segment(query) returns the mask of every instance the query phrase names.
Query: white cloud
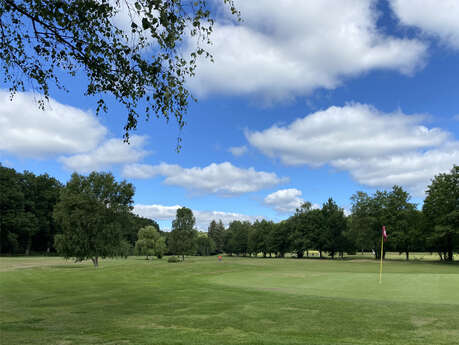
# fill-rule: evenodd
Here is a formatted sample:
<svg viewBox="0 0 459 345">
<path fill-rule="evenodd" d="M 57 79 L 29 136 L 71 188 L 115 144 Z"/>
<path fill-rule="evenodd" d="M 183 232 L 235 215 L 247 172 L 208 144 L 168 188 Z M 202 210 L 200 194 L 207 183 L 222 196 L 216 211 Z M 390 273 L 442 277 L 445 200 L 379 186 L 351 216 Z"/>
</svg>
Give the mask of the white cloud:
<svg viewBox="0 0 459 345">
<path fill-rule="evenodd" d="M 238 157 L 244 155 L 248 150 L 247 146 L 244 145 L 244 146 L 231 147 L 227 150 L 230 152 L 235 156 Z"/>
<path fill-rule="evenodd" d="M 389 114 L 382 113 L 370 106 L 361 104 L 352 104 L 342 107 L 333 106 L 325 110 L 314 113 L 297 120 L 285 127 L 274 126 L 261 132 L 247 132 L 246 135 L 249 142 L 270 157 L 278 157 L 287 165 L 307 164 L 313 166 L 320 166 L 330 161 L 346 158 L 354 158 L 359 159 L 423 148 L 436 146 L 444 142 L 449 137 L 448 133 L 436 128 L 430 129 L 420 124 L 423 116 L 407 116 L 400 112 Z"/>
<path fill-rule="evenodd" d="M 377 12 L 375 8 L 376 0 L 324 0 L 318 1 L 264 0 L 261 7 L 259 1 L 251 0 L 236 1 L 236 6 L 241 12 L 243 19 L 242 23 L 234 23 L 227 19 L 216 22 L 211 39 L 214 44 L 208 49 L 214 54 L 215 62 L 201 61 L 196 77 L 190 80 L 190 86 L 196 95 L 201 96 L 212 93 L 247 94 L 261 95 L 270 100 L 283 100 L 308 93 L 317 88 L 333 89 L 342 83 L 345 78 L 354 76 L 376 69 L 391 69 L 408 75 L 422 65 L 427 47 L 420 41 L 413 39 L 404 39 L 386 35 L 377 29 Z"/>
<path fill-rule="evenodd" d="M 94 149 L 103 138 L 107 131 L 90 112 L 86 112 L 74 107 L 62 104 L 51 98 L 44 111 L 39 109 L 37 101 L 42 96 L 31 93 L 17 93 L 11 102 L 10 93 L 0 90 L 0 150 L 12 154 L 25 157 L 42 158 L 58 155 L 79 153 Z"/>
<path fill-rule="evenodd" d="M 448 172 L 459 160 L 459 142 L 453 142 L 445 145 L 437 149 L 428 150 L 424 152 L 406 152 L 398 154 L 375 157 L 368 158 L 364 160 L 352 159 L 340 159 L 332 162 L 332 165 L 343 170 L 348 170 L 355 179 L 361 183 L 370 186 L 388 188 L 396 184 L 404 186 L 410 190 L 415 196 L 423 196 L 427 186 L 432 178 L 440 173 Z"/>
<path fill-rule="evenodd" d="M 217 194 L 227 196 L 235 195 L 257 191 L 261 189 L 271 187 L 280 183 L 286 182 L 287 178 L 279 178 L 275 173 L 271 173 L 260 171 L 256 171 L 254 168 L 244 169 L 233 166 L 230 162 L 224 162 L 219 164 L 213 163 L 206 167 L 202 168 L 198 167 L 188 168 L 184 168 L 178 165 L 174 165 L 163 163 L 155 166 L 143 164 L 135 164 L 124 166 L 123 175 L 128 178 L 150 178 L 158 175 L 166 177 L 164 182 L 169 185 L 180 186 L 195 192 Z"/>
<path fill-rule="evenodd" d="M 456 49 L 459 49 L 459 1 L 455 0 L 422 0 L 421 4 L 419 0 L 390 0 L 391 7 L 399 19 L 402 24 L 410 26 L 415 26 L 421 29 L 424 33 L 438 37 L 444 42 Z"/>
<path fill-rule="evenodd" d="M 274 192 L 265 197 L 264 202 L 267 205 L 273 208 L 280 213 L 289 213 L 293 212 L 302 205 L 304 201 L 301 197 L 302 193 L 299 189 L 291 188 L 289 189 L 285 189 Z"/>
<path fill-rule="evenodd" d="M 203 231 L 207 231 L 209 225 L 212 220 L 221 220 L 226 227 L 231 222 L 236 220 L 253 222 L 264 218 L 260 216 L 253 216 L 230 212 L 214 211 L 208 211 L 192 210 L 196 220 L 196 228 Z M 177 209 L 183 206 L 176 205 L 172 206 L 154 205 L 143 205 L 139 204 L 134 206 L 134 212 L 140 216 L 156 220 L 171 221 L 175 219 Z"/>
<path fill-rule="evenodd" d="M 142 149 L 147 138 L 143 136 L 134 135 L 130 137 L 130 144 L 126 143 L 121 139 L 109 139 L 96 149 L 87 153 L 79 154 L 68 157 L 60 157 L 59 160 L 67 169 L 83 173 L 102 170 L 110 167 L 115 164 L 121 164 L 134 163 L 144 157 L 148 152 Z"/>
<path fill-rule="evenodd" d="M 388 187 L 396 183 L 404 186 L 417 195 L 421 195 L 429 181 L 434 175 L 449 170 L 458 159 L 458 142 L 453 140 L 448 132 L 437 128 L 430 129 L 420 124 L 424 117 L 417 115 L 407 116 L 401 112 L 385 114 L 368 105 L 352 104 L 342 107 L 331 107 L 297 120 L 285 127 L 274 126 L 263 131 L 246 133 L 248 141 L 268 156 L 280 158 L 286 165 L 297 165 L 304 164 L 315 167 L 329 164 L 340 169 L 347 170 L 360 183 L 376 187 Z"/>
</svg>

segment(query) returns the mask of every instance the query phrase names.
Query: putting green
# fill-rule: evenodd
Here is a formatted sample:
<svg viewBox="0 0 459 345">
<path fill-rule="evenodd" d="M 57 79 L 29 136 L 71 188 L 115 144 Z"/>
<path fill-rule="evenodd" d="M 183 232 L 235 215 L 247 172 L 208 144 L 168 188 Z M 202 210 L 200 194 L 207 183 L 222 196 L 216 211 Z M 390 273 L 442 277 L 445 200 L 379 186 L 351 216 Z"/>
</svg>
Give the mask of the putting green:
<svg viewBox="0 0 459 345">
<path fill-rule="evenodd" d="M 222 285 L 283 293 L 327 297 L 395 301 L 414 303 L 455 304 L 459 304 L 459 274 L 407 273 L 385 273 L 382 277 L 382 283 L 378 284 L 378 273 L 322 272 L 300 272 L 296 271 L 278 272 L 260 271 L 249 275 L 245 272 L 228 273 L 209 279 L 213 282 Z"/>
</svg>

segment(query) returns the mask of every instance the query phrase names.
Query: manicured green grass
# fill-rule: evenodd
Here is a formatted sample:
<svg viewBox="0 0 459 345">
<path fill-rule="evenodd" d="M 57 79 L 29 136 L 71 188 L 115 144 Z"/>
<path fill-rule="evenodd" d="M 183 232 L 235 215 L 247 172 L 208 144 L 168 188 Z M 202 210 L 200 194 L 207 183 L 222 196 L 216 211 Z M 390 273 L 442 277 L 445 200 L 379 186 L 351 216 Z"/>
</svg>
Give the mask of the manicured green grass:
<svg viewBox="0 0 459 345">
<path fill-rule="evenodd" d="M 97 270 L 89 263 L 75 264 L 56 258 L 0 258 L 0 344 L 247 344 L 430 344 L 459 344 L 459 265 L 430 262 L 385 261 L 382 285 L 378 283 L 378 262 L 366 259 L 338 261 L 311 259 L 273 259 L 224 257 L 221 263 L 214 257 L 203 258 L 191 257 L 182 263 L 167 263 L 167 259 L 147 261 L 142 258 L 130 258 L 126 260 L 103 260 Z"/>
</svg>

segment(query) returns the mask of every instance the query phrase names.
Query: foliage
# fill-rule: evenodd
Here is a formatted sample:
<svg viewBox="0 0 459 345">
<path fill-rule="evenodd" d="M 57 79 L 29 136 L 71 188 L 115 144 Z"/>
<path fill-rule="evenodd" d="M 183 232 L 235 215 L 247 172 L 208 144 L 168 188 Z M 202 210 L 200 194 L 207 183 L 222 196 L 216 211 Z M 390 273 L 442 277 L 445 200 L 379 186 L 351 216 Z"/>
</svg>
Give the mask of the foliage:
<svg viewBox="0 0 459 345">
<path fill-rule="evenodd" d="M 196 250 L 198 255 L 203 256 L 208 256 L 215 252 L 216 251 L 216 247 L 215 243 L 211 237 L 206 233 L 202 232 L 198 232 L 198 234 L 196 240 Z"/>
<path fill-rule="evenodd" d="M 427 231 L 429 235 L 428 240 L 430 244 L 439 254 L 441 259 L 447 261 L 453 261 L 454 250 L 459 250 L 459 166 L 455 165 L 451 170 L 449 174 L 440 174 L 434 177 L 427 190 L 427 195 L 423 207 L 423 214 L 425 214 Z"/>
<path fill-rule="evenodd" d="M 138 240 L 136 241 L 135 248 L 137 255 L 145 255 L 148 261 L 149 256 L 155 256 L 160 260 L 164 254 L 166 250 L 165 237 L 161 236 L 158 230 L 153 226 L 148 226 L 140 229 L 138 235 Z"/>
<path fill-rule="evenodd" d="M 101 110 L 107 111 L 106 95 L 111 95 L 127 109 L 124 137 L 128 138 L 130 131 L 136 129 L 139 117 L 163 116 L 166 120 L 173 116 L 181 128 L 185 123 L 184 117 L 190 96 L 185 84 L 187 79 L 195 75 L 197 56 L 213 57 L 202 47 L 209 44 L 215 17 L 214 7 L 205 0 L 136 0 L 132 1 L 118 0 L 78 0 L 74 1 L 2 0 L 0 4 L 0 59 L 5 77 L 4 84 L 9 85 L 12 94 L 24 88 L 27 81 L 48 100 L 53 85 L 65 90 L 63 71 L 71 76 L 82 75 L 87 81 L 85 95 L 98 97 L 97 113 Z M 240 17 L 231 0 L 222 0 L 234 15 Z M 127 28 L 117 25 L 117 15 L 128 19 Z M 188 56 L 182 55 L 186 45 L 192 48 Z M 42 99 L 39 106 L 45 108 L 45 103 Z"/>
<path fill-rule="evenodd" d="M 62 186 L 60 182 L 46 174 L 37 176 L 30 172 L 18 173 L 13 169 L 0 166 L 0 253 L 25 253 L 27 256 L 32 251 L 50 252 L 52 248 L 53 239 L 58 230 L 52 216 L 53 209 L 58 199 L 60 190 Z"/>
<path fill-rule="evenodd" d="M 208 235 L 210 239 L 212 239 L 215 245 L 215 249 L 216 253 L 223 253 L 224 243 L 224 236 L 225 228 L 221 220 L 218 223 L 214 220 L 212 220 L 208 228 Z"/>
<path fill-rule="evenodd" d="M 172 223 L 172 230 L 169 236 L 168 241 L 169 251 L 174 254 L 181 255 L 183 261 L 186 254 L 190 255 L 195 253 L 195 245 L 196 231 L 194 228 L 196 221 L 191 209 L 184 207 L 177 209 L 176 216 L 175 220 Z"/>
<path fill-rule="evenodd" d="M 127 217 L 132 208 L 134 189 L 132 185 L 124 181 L 117 183 L 111 173 L 97 173 L 93 172 L 87 177 L 74 173 L 69 181 L 61 191 L 60 200 L 53 211 L 56 222 L 61 226 L 63 233 L 55 237 L 55 245 L 59 254 L 67 258 L 73 258 L 77 261 L 91 259 L 96 267 L 98 266 L 98 258 L 120 256 L 122 241 L 122 230 L 121 225 L 123 218 Z"/>
<path fill-rule="evenodd" d="M 321 211 L 323 215 L 324 224 L 323 222 L 325 243 L 323 249 L 329 252 L 332 259 L 333 259 L 336 253 L 340 252 L 342 257 L 347 245 L 346 240 L 345 233 L 347 229 L 347 222 L 344 213 L 343 209 L 339 208 L 332 198 L 329 198 L 327 202 L 323 206 Z"/>
<path fill-rule="evenodd" d="M 128 217 L 122 219 L 123 237 L 125 239 L 134 247 L 136 242 L 138 238 L 138 233 L 140 229 L 144 227 L 151 226 L 155 228 L 156 230 L 160 232 L 159 226 L 157 222 L 151 219 L 141 217 L 133 213 L 129 213 Z"/>
<path fill-rule="evenodd" d="M 248 254 L 248 238 L 251 225 L 249 222 L 245 221 L 246 222 L 238 221 L 234 221 L 229 224 L 228 230 L 229 236 L 228 241 L 230 241 L 231 252 L 237 255 L 242 255 L 244 256 Z"/>
<path fill-rule="evenodd" d="M 181 262 L 181 259 L 177 256 L 170 256 L 167 261 L 169 262 L 167 263 L 176 263 Z"/>
</svg>

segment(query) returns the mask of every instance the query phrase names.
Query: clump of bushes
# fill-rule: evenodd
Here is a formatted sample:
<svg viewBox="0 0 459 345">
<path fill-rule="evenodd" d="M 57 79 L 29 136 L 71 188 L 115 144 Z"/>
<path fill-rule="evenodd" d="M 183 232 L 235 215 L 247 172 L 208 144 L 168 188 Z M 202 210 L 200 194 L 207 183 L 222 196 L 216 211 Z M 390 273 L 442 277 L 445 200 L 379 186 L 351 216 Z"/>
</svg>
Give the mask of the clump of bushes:
<svg viewBox="0 0 459 345">
<path fill-rule="evenodd" d="M 172 256 L 168 258 L 168 263 L 177 263 L 181 261 L 182 260 L 178 257 L 176 256 Z"/>
</svg>

